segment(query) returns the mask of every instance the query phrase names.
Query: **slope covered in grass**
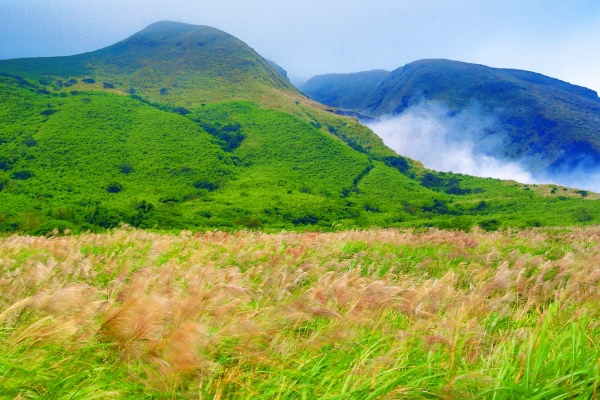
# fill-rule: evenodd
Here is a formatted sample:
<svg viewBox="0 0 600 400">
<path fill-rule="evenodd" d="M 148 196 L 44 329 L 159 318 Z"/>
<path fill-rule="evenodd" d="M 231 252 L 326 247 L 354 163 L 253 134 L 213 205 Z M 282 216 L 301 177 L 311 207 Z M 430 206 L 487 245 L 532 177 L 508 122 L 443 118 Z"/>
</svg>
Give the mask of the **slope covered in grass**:
<svg viewBox="0 0 600 400">
<path fill-rule="evenodd" d="M 525 187 L 501 181 L 427 171 L 417 162 L 397 155 L 356 119 L 337 115 L 334 110 L 310 101 L 297 91 L 260 56 L 238 39 L 212 28 L 160 22 L 111 47 L 78 56 L 0 61 L 0 230 L 44 234 L 55 230 L 101 230 L 124 223 L 141 228 L 175 229 L 244 228 L 323 230 L 376 226 L 437 226 L 469 230 L 475 224 L 484 227 L 592 224 L 600 220 L 600 204 L 571 189 Z M 167 79 L 173 80 L 161 93 Z"/>
<path fill-rule="evenodd" d="M 600 233 L 596 228 L 580 229 L 473 232 L 376 230 L 333 233 L 222 233 L 161 235 L 135 230 L 118 230 L 107 234 L 44 238 L 14 235 L 0 240 L 0 392 L 7 398 L 31 397 L 86 399 L 93 397 L 126 398 L 363 398 L 593 398 L 600 383 L 597 361 L 600 355 L 593 338 L 598 336 L 597 249 L 600 244 Z"/>
</svg>

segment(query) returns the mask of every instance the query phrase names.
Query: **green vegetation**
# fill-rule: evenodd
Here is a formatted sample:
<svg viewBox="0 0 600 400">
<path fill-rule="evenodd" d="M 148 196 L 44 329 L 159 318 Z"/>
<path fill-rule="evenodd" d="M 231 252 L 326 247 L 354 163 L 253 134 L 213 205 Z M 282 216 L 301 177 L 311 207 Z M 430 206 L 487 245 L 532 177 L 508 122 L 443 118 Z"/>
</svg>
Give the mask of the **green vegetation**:
<svg viewBox="0 0 600 400">
<path fill-rule="evenodd" d="M 383 230 L 312 233 L 209 232 L 202 234 L 159 235 L 137 230 L 117 230 L 110 233 L 48 238 L 16 236 L 0 239 L 0 327 L 0 395 L 7 398 L 209 398 L 310 399 L 443 398 L 595 398 L 600 382 L 599 351 L 594 339 L 599 336 L 597 250 L 600 243 L 600 230 L 594 229 L 531 230 L 484 233 L 429 230 Z"/>
<path fill-rule="evenodd" d="M 45 234 L 54 231 L 97 231 L 125 224 L 141 228 L 206 230 L 252 228 L 326 231 L 364 227 L 440 227 L 467 230 L 476 225 L 489 230 L 505 227 L 565 226 L 600 222 L 600 205 L 595 194 L 566 188 L 524 187 L 515 183 L 428 171 L 417 162 L 397 155 L 355 119 L 341 116 L 305 98 L 267 62 L 238 39 L 212 28 L 164 22 L 156 24 L 117 44 L 95 52 L 66 58 L 0 60 L 0 231 Z"/>
<path fill-rule="evenodd" d="M 600 217 L 600 206 L 593 195 L 574 190 L 539 193 L 509 182 L 427 171 L 411 160 L 382 151 L 377 145 L 357 144 L 343 132 L 360 133 L 348 119 L 317 110 L 307 120 L 304 108 L 297 115 L 243 101 L 218 102 L 183 110 L 147 101 L 137 95 L 125 96 L 111 92 L 87 91 L 64 97 L 61 90 L 42 93 L 25 79 L 1 77 L 0 182 L 0 230 L 44 234 L 56 228 L 78 231 L 112 228 L 124 223 L 138 227 L 167 229 L 254 228 L 327 230 L 374 226 L 434 226 L 467 230 L 475 224 L 490 230 L 505 226 L 528 226 L 590 224 L 597 223 Z"/>
</svg>

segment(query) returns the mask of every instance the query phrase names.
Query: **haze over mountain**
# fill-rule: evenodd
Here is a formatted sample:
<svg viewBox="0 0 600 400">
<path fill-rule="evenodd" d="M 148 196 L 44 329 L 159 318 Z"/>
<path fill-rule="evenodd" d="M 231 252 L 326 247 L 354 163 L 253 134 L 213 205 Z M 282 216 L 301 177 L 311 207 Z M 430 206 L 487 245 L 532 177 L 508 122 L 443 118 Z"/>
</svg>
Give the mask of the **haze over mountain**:
<svg viewBox="0 0 600 400">
<path fill-rule="evenodd" d="M 418 155 L 408 145 L 408 137 L 421 134 L 431 139 L 420 143 L 436 140 L 449 146 L 459 143 L 462 150 L 466 146 L 473 157 L 492 157 L 500 163 L 509 163 L 521 170 L 514 178 L 530 175 L 530 180 L 548 180 L 576 186 L 585 182 L 590 189 L 589 174 L 595 174 L 600 168 L 600 99 L 594 91 L 528 71 L 489 68 L 485 66 L 445 60 L 423 60 L 411 63 L 388 74 L 376 83 L 371 82 L 362 84 L 360 79 L 353 79 L 356 75 L 329 75 L 312 78 L 301 89 L 317 101 L 379 118 L 384 122 L 371 125 L 395 149 L 413 157 Z M 431 168 L 441 168 L 433 158 L 453 157 L 457 151 L 429 151 L 421 146 L 419 152 L 432 155 L 432 159 L 418 158 Z M 472 170 L 461 170 L 459 164 L 447 161 L 444 165 L 455 165 L 454 171 L 476 173 Z M 355 94 L 369 91 L 368 95 L 358 99 Z M 431 125 L 444 127 L 433 131 L 426 127 Z M 405 136 L 394 145 L 394 137 Z M 584 180 L 577 180 L 581 174 L 588 175 Z M 355 85 L 362 85 L 362 91 L 356 90 Z M 600 186 L 592 184 L 597 191 Z M 346 100 L 348 96 L 355 96 L 350 100 Z"/>
<path fill-rule="evenodd" d="M 108 48 L 75 56 L 8 60 L 0 62 L 0 230 L 45 233 L 55 229 L 106 229 L 124 222 L 140 228 L 222 228 L 326 229 L 371 226 L 440 226 L 467 229 L 476 224 L 489 230 L 502 226 L 558 225 L 593 222 L 600 217 L 600 207 L 577 189 L 526 186 L 516 183 L 429 171 L 413 160 L 398 155 L 354 118 L 337 115 L 335 110 L 310 100 L 291 85 L 273 66 L 240 40 L 214 28 L 161 21 Z"/>
</svg>

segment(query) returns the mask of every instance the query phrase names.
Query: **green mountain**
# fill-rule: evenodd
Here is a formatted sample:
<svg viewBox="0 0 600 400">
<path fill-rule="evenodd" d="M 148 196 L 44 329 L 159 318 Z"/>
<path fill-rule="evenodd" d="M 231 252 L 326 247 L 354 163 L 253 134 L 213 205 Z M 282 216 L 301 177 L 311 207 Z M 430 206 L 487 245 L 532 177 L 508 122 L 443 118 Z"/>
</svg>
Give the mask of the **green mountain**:
<svg viewBox="0 0 600 400">
<path fill-rule="evenodd" d="M 439 226 L 465 229 L 477 224 L 489 230 L 501 226 L 564 225 L 600 222 L 600 202 L 589 201 L 597 196 L 567 188 L 527 187 L 517 183 L 427 171 L 418 163 L 393 153 L 371 131 L 353 118 L 336 115 L 335 110 L 311 101 L 291 85 L 268 62 L 238 39 L 212 28 L 161 21 L 115 45 L 93 52 L 75 56 L 0 61 L 0 230 L 44 234 L 54 229 L 95 230 L 114 227 L 123 222 L 140 228 L 181 229 L 243 228 L 288 229 L 334 229 L 373 226 Z"/>
<path fill-rule="evenodd" d="M 572 167 L 584 160 L 600 167 L 600 99 L 594 91 L 535 73 L 517 70 L 492 68 L 480 65 L 444 60 L 420 60 L 406 65 L 386 75 L 376 85 L 364 83 L 359 74 L 354 75 L 314 78 L 320 85 L 301 88 L 310 96 L 329 105 L 352 110 L 371 116 L 396 115 L 421 102 L 438 102 L 447 105 L 451 112 L 459 113 L 475 103 L 481 106 L 484 113 L 495 116 L 499 122 L 497 129 L 507 135 L 506 144 L 494 155 L 501 158 L 535 160 L 538 170 L 550 171 Z M 363 88 L 362 94 L 372 88 L 360 101 L 356 96 L 356 84 Z M 334 98 L 346 101 L 327 102 Z"/>
</svg>

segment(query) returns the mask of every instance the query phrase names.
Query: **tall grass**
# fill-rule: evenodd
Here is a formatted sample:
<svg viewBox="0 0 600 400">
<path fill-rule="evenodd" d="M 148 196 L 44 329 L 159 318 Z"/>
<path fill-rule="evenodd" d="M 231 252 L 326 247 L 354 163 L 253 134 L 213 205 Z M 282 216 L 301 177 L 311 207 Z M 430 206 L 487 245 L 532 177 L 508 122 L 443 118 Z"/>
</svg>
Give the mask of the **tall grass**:
<svg viewBox="0 0 600 400">
<path fill-rule="evenodd" d="M 599 334 L 600 228 L 487 232 L 380 230 L 313 233 L 208 232 L 202 235 L 184 231 L 179 236 L 124 229 L 105 234 L 49 237 L 12 236 L 0 240 L 0 394 L 7 398 L 279 398 L 283 399 L 468 398 L 595 398 L 600 377 L 598 340 Z"/>
</svg>

